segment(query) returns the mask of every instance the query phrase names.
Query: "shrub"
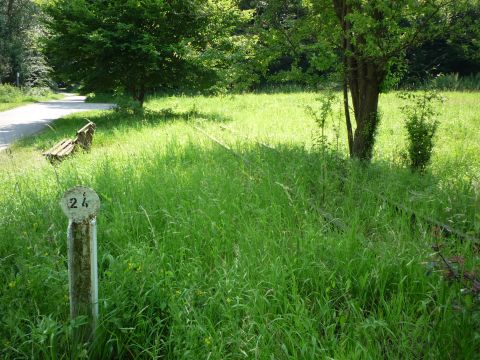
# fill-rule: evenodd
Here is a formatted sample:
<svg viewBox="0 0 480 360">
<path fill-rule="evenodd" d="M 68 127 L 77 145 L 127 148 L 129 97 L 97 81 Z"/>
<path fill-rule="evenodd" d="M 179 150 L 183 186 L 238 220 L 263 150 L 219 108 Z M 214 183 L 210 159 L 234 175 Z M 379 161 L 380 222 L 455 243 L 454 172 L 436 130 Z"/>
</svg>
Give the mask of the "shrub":
<svg viewBox="0 0 480 360">
<path fill-rule="evenodd" d="M 36 101 L 41 99 L 50 97 L 53 94 L 50 88 L 44 87 L 27 87 L 19 88 L 12 85 L 6 84 L 0 84 L 0 103 L 18 103 L 26 101 Z"/>
<path fill-rule="evenodd" d="M 52 95 L 52 90 L 48 87 L 27 87 L 22 90 L 26 97 L 27 96 L 35 99 L 37 98 L 41 98 L 48 97 Z"/>
<path fill-rule="evenodd" d="M 400 96 L 410 102 L 402 108 L 402 112 L 406 118 L 405 126 L 407 131 L 407 151 L 404 157 L 407 163 L 413 171 L 423 172 L 430 162 L 434 144 L 434 137 L 438 126 L 438 122 L 435 118 L 438 113 L 436 106 L 442 99 L 435 91 L 427 91 L 420 95 L 413 93 L 405 93 Z"/>
<path fill-rule="evenodd" d="M 115 106 L 114 110 L 125 115 L 144 115 L 145 111 L 145 110 L 140 102 L 131 98 L 129 98 L 122 96 L 116 96 L 115 99 L 114 97 L 115 101 L 116 106 Z"/>
<path fill-rule="evenodd" d="M 324 95 L 316 99 L 318 103 L 317 109 L 307 105 L 306 110 L 307 114 L 314 120 L 318 127 L 320 131 L 319 133 L 314 135 L 314 146 L 317 148 L 322 149 L 326 148 L 327 144 L 327 139 L 325 133 L 326 126 L 326 122 L 333 117 L 333 109 L 336 98 L 335 94 L 331 91 L 327 91 Z"/>
<path fill-rule="evenodd" d="M 20 99 L 21 99 L 23 95 L 21 90 L 18 88 L 8 84 L 0 84 L 0 103 L 9 103 L 16 102 Z"/>
</svg>

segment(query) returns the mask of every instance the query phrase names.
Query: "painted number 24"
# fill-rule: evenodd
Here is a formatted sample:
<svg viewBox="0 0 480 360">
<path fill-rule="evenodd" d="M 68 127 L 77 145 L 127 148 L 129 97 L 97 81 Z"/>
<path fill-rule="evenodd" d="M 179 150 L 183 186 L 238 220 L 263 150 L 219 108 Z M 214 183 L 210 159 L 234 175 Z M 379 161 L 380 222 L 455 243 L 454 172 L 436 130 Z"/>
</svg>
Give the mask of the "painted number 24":
<svg viewBox="0 0 480 360">
<path fill-rule="evenodd" d="M 77 198 L 70 198 L 69 201 L 69 208 L 78 208 L 77 203 L 78 202 Z M 88 208 L 88 203 L 86 200 L 86 196 L 84 192 L 83 196 L 83 200 L 81 204 L 81 208 L 82 207 Z"/>
</svg>

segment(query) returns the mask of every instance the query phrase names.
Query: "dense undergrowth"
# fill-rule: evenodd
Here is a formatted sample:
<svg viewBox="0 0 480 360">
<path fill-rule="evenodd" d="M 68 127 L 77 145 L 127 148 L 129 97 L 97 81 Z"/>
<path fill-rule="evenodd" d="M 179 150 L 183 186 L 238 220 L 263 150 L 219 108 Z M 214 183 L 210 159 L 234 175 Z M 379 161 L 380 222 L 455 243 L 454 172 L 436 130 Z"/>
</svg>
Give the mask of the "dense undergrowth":
<svg viewBox="0 0 480 360">
<path fill-rule="evenodd" d="M 427 224 L 412 219 L 372 194 L 378 193 L 475 236 L 480 236 L 478 133 L 478 94 L 450 94 L 441 118 L 436 151 L 430 170 L 424 175 L 413 174 L 399 164 L 398 155 L 404 145 L 399 101 L 394 94 L 382 98 L 383 119 L 374 163 L 369 167 L 346 160 L 341 115 L 327 126 L 329 149 L 323 152 L 313 146 L 316 130 L 304 107 L 313 104 L 316 94 L 241 95 L 215 98 L 174 97 L 150 100 L 145 115 L 128 118 L 118 113 L 99 112 L 72 116 L 57 123 L 38 137 L 25 140 L 0 157 L 0 261 L 3 270 L 0 275 L 0 358 L 138 358 L 235 359 L 239 358 L 280 359 L 476 358 L 480 344 L 480 315 L 474 295 L 462 294 L 463 283 L 445 280 L 440 272 L 431 272 L 431 245 L 441 243 L 445 256 L 462 255 L 464 270 L 476 270 L 480 264 L 471 243 L 437 236 Z M 79 324 L 69 320 L 65 230 L 67 223 L 57 203 L 65 190 L 79 183 L 94 188 L 103 200 L 98 220 L 100 303 L 101 322 L 94 344 L 72 348 L 72 329 Z M 98 129 L 91 153 L 81 153 L 53 168 L 38 153 L 63 137 L 69 137 L 87 119 L 96 122 Z M 199 127 L 232 149 L 236 155 L 212 141 L 192 126 Z M 259 145 L 258 140 L 270 144 L 275 150 Z M 322 214 L 326 211 L 334 218 L 327 221 Z"/>
<path fill-rule="evenodd" d="M 48 100 L 61 98 L 63 96 L 52 92 L 49 88 L 28 88 L 30 87 L 23 88 L 19 88 L 6 84 L 0 84 L 0 111 L 4 111 L 17 106 L 28 103 Z"/>
</svg>

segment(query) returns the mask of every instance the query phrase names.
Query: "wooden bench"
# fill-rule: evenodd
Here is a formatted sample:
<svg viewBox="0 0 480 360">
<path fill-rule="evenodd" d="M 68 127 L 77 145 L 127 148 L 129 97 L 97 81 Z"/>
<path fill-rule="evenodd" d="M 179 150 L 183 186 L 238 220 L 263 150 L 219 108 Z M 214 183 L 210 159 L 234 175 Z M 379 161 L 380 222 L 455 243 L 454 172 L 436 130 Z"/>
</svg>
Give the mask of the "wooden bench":
<svg viewBox="0 0 480 360">
<path fill-rule="evenodd" d="M 91 146 L 96 128 L 96 127 L 95 123 L 91 122 L 87 124 L 79 130 L 77 132 L 77 136 L 74 141 L 74 143 L 80 146 L 85 150 L 89 150 Z"/>
<path fill-rule="evenodd" d="M 77 131 L 77 135 L 74 140 L 68 139 L 64 139 L 59 142 L 47 151 L 42 154 L 53 164 L 54 162 L 61 161 L 71 154 L 75 152 L 78 147 L 88 151 L 90 148 L 93 140 L 93 136 L 95 132 L 96 126 L 93 122 L 90 122 Z"/>
</svg>

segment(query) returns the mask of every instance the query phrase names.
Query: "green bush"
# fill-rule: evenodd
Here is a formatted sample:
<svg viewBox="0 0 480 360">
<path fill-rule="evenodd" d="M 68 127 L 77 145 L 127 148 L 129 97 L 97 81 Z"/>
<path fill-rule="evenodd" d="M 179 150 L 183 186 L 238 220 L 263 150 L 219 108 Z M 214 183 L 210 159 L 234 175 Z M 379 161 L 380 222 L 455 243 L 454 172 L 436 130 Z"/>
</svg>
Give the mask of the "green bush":
<svg viewBox="0 0 480 360">
<path fill-rule="evenodd" d="M 434 144 L 434 137 L 438 126 L 438 122 L 435 118 L 438 113 L 435 106 L 442 99 L 435 91 L 425 92 L 421 95 L 413 93 L 405 93 L 400 96 L 408 101 L 408 104 L 402 107 L 402 111 L 406 119 L 405 125 L 407 132 L 407 151 L 404 157 L 410 168 L 414 171 L 423 172 L 430 162 Z"/>
<path fill-rule="evenodd" d="M 11 103 L 20 101 L 23 96 L 22 91 L 18 88 L 8 84 L 1 84 L 0 87 L 0 103 Z"/>
<path fill-rule="evenodd" d="M 33 101 L 37 101 L 43 99 L 52 97 L 53 93 L 48 87 L 30 87 L 20 88 L 7 84 L 0 84 L 0 103 L 19 103 Z"/>
<path fill-rule="evenodd" d="M 47 87 L 25 87 L 27 88 L 23 88 L 22 92 L 23 92 L 25 96 L 33 98 L 33 99 L 50 97 L 53 93 L 51 89 Z"/>
</svg>

